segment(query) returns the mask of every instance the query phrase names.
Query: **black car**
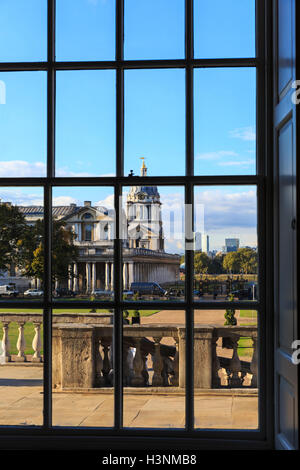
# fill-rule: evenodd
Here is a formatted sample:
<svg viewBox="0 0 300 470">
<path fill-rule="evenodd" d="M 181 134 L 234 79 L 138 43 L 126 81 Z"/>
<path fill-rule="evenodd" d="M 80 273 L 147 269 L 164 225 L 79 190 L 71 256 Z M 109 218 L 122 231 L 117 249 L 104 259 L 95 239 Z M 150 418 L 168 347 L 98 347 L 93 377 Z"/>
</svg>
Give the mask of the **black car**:
<svg viewBox="0 0 300 470">
<path fill-rule="evenodd" d="M 77 292 L 75 292 L 71 290 L 64 288 L 57 288 L 56 290 L 55 288 L 54 295 L 56 297 L 73 297 L 77 295 Z"/>
<path fill-rule="evenodd" d="M 135 282 L 131 284 L 131 288 L 130 289 L 134 294 L 137 293 L 140 295 L 156 295 L 163 296 L 166 292 L 158 283 L 154 282 Z"/>
</svg>

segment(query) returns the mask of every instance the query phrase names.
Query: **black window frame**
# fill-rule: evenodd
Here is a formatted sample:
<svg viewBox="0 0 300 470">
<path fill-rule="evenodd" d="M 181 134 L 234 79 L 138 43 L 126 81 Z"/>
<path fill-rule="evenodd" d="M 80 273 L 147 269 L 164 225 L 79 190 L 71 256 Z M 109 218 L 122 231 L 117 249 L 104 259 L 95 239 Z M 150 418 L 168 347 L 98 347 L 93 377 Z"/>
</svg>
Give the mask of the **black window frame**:
<svg viewBox="0 0 300 470">
<path fill-rule="evenodd" d="M 271 167 L 271 73 L 270 52 L 271 16 L 272 0 L 256 0 L 256 57 L 238 59 L 195 59 L 193 51 L 193 0 L 185 0 L 185 58 L 176 60 L 124 60 L 124 0 L 116 0 L 116 61 L 55 62 L 55 0 L 48 0 L 48 23 L 47 62 L 0 63 L 0 72 L 21 71 L 47 71 L 47 176 L 43 178 L 0 178 L 0 186 L 44 187 L 45 252 L 44 299 L 33 304 L 44 310 L 44 422 L 42 426 L 0 426 L 1 447 L 10 448 L 67 448 L 84 448 L 88 437 L 89 448 L 127 448 L 133 447 L 182 448 L 232 448 L 263 449 L 272 447 L 273 414 L 272 387 L 272 314 L 272 271 L 272 220 L 271 216 L 272 200 L 270 183 Z M 193 297 L 193 251 L 185 251 L 186 275 L 186 300 L 182 302 L 161 302 L 154 305 L 168 309 L 186 310 L 186 428 L 182 430 L 170 429 L 138 429 L 122 427 L 122 312 L 123 308 L 154 307 L 152 302 L 132 303 L 122 300 L 122 242 L 119 236 L 120 228 L 116 223 L 116 238 L 114 244 L 114 300 L 108 304 L 115 312 L 114 330 L 115 364 L 115 422 L 113 428 L 77 428 L 52 426 L 52 394 L 51 379 L 52 369 L 51 346 L 52 321 L 51 314 L 53 308 L 71 308 L 70 303 L 52 299 L 51 273 L 52 204 L 52 188 L 72 186 L 108 186 L 114 188 L 116 221 L 120 219 L 118 201 L 122 193 L 122 186 L 135 185 L 177 185 L 185 188 L 185 204 L 193 204 L 194 187 L 203 185 L 253 185 L 257 187 L 258 201 L 258 230 L 260 299 L 253 302 L 235 302 L 235 308 L 256 309 L 259 313 L 259 372 L 260 376 L 259 401 L 260 428 L 256 431 L 238 430 L 195 429 L 193 403 L 193 310 L 200 307 Z M 245 176 L 194 176 L 194 108 L 193 69 L 203 67 L 255 67 L 257 72 L 257 174 Z M 124 70 L 149 68 L 180 68 L 185 70 L 186 116 L 186 135 L 185 176 L 136 176 L 128 177 L 124 175 Z M 56 72 L 62 70 L 109 70 L 116 71 L 116 177 L 55 177 L 55 102 Z M 223 309 L 229 306 L 228 302 L 200 302 L 203 309 Z M 72 307 L 95 307 L 99 302 L 75 302 Z M 2 305 L 9 307 L 13 304 L 8 302 Z"/>
</svg>

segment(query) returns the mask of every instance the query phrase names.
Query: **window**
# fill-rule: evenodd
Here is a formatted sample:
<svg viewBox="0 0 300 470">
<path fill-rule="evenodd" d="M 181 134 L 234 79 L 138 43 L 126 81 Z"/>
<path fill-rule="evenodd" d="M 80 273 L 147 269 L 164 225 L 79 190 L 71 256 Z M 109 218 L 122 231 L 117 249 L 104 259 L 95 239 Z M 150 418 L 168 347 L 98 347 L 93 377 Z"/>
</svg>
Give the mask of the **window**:
<svg viewBox="0 0 300 470">
<path fill-rule="evenodd" d="M 42 11 L 33 10 L 35 36 L 41 40 L 48 12 L 47 61 L 45 41 L 33 40 L 27 51 L 20 50 L 18 34 L 12 45 L 6 28 L 3 42 L 8 54 L 0 58 L 0 83 L 6 85 L 7 106 L 0 104 L 0 122 L 5 122 L 6 135 L 1 148 L 1 207 L 10 202 L 22 212 L 22 223 L 35 232 L 34 242 L 20 252 L 30 259 L 30 269 L 24 278 L 24 262 L 9 251 L 11 274 L 16 258 L 24 280 L 33 279 L 35 292 L 15 296 L 1 295 L 1 307 L 11 312 L 0 314 L 3 330 L 4 360 L 36 360 L 44 364 L 44 376 L 37 366 L 33 378 L 45 393 L 39 401 L 39 416 L 31 407 L 26 421 L 11 418 L 9 401 L 4 417 L 0 417 L 1 433 L 13 434 L 20 429 L 25 436 L 30 424 L 38 427 L 40 435 L 82 436 L 138 438 L 141 427 L 143 437 L 174 439 L 229 439 L 233 447 L 241 440 L 265 443 L 267 429 L 266 322 L 266 248 L 265 153 L 262 139 L 266 133 L 263 111 L 264 99 L 263 7 L 256 0 L 217 2 L 217 11 L 205 0 L 148 1 L 144 0 L 89 1 L 47 0 Z M 70 391 L 102 388 L 102 404 L 97 413 L 88 414 L 91 406 L 98 410 L 99 396 L 91 393 L 85 402 L 78 397 L 74 407 Z M 30 325 L 30 338 L 34 335 L 34 350 L 25 350 L 27 321 Z M 37 316 L 21 318 L 21 311 L 26 305 Z M 13 339 L 18 349 L 9 354 L 9 339 Z M 220 40 L 220 26 L 228 41 Z M 243 41 L 236 40 L 236 26 Z M 29 82 L 26 96 L 21 88 Z M 255 28 L 261 33 L 255 38 Z M 20 135 L 24 143 L 20 149 Z"/>
</svg>

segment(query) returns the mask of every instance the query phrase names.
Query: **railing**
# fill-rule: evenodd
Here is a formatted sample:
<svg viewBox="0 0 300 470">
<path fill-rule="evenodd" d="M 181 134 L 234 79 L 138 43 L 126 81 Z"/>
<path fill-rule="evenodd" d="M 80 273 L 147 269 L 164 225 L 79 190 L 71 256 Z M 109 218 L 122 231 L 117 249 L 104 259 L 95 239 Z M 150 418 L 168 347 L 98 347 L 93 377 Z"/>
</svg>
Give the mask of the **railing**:
<svg viewBox="0 0 300 470">
<path fill-rule="evenodd" d="M 95 313 L 53 314 L 53 383 L 56 388 L 81 388 L 112 387 L 114 380 L 113 335 L 113 314 L 109 313 L 99 314 Z M 196 388 L 257 388 L 258 381 L 257 348 L 257 326 L 210 326 L 194 325 L 194 355 L 195 359 L 194 382 Z M 123 385 L 129 387 L 175 387 L 184 388 L 186 368 L 185 359 L 185 328 L 177 325 L 136 325 L 123 325 Z M 42 315 L 37 313 L 1 313 L 0 318 L 3 330 L 1 362 L 43 362 L 41 330 L 43 319 Z M 9 327 L 14 321 L 17 325 L 18 333 L 15 347 L 18 353 L 12 356 L 9 336 Z M 28 322 L 32 324 L 32 355 L 26 355 L 25 326 Z M 246 356 L 241 354 L 243 349 L 240 343 L 241 338 L 248 341 Z"/>
<path fill-rule="evenodd" d="M 42 314 L 36 313 L 0 313 L 0 321 L 2 324 L 3 335 L 0 350 L 0 360 L 2 363 L 15 362 L 43 362 L 42 345 L 42 330 L 43 318 Z M 67 324 L 80 323 L 87 324 L 111 324 L 113 316 L 111 313 L 103 313 L 99 314 L 87 313 L 62 313 L 62 314 L 52 314 L 52 321 L 54 325 L 62 322 Z M 9 328 L 12 323 L 17 323 L 18 334 L 15 345 L 11 345 L 9 334 Z M 25 333 L 25 326 L 30 323 L 33 324 L 33 333 L 30 345 L 26 344 Z M 32 349 L 32 354 L 25 354 L 26 349 Z M 16 356 L 11 354 L 13 347 L 17 352 Z"/>
<path fill-rule="evenodd" d="M 207 389 L 216 388 L 257 388 L 257 327 L 239 327 L 231 326 L 227 327 L 195 326 L 194 331 L 194 354 L 195 358 L 194 379 L 195 387 Z M 185 361 L 185 328 L 177 325 L 123 325 L 123 385 L 130 387 L 185 387 L 186 366 Z M 113 326 L 70 325 L 57 325 L 53 330 L 54 339 L 53 346 L 53 355 L 55 359 L 53 380 L 55 387 L 63 389 L 78 388 L 112 387 L 114 382 L 113 333 Z M 247 347 L 253 351 L 251 357 L 244 357 L 242 361 L 239 354 L 242 350 L 238 343 L 241 338 L 249 338 L 253 345 Z M 224 337 L 227 341 L 226 350 L 221 343 Z"/>
</svg>

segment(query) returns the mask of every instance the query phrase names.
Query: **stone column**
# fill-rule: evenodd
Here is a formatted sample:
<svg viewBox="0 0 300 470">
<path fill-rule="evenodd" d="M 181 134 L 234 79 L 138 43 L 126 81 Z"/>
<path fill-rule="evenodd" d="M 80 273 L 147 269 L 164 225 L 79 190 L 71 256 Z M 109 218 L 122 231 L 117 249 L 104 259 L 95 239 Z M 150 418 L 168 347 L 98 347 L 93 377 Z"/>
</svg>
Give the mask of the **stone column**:
<svg viewBox="0 0 300 470">
<path fill-rule="evenodd" d="M 133 263 L 128 263 L 128 276 L 129 290 L 131 286 L 132 281 L 133 282 L 134 282 L 133 271 Z"/>
<path fill-rule="evenodd" d="M 73 289 L 74 291 L 78 291 L 78 267 L 77 263 L 74 263 L 74 268 L 73 272 L 74 276 L 73 281 Z"/>
<path fill-rule="evenodd" d="M 96 264 L 94 261 L 92 264 L 92 290 L 94 291 L 96 287 Z"/>
<path fill-rule="evenodd" d="M 197 328 L 194 328 L 194 384 L 195 388 L 204 388 L 208 389 L 212 388 L 212 371 L 213 353 L 212 349 L 213 345 L 213 327 L 201 327 Z"/>
<path fill-rule="evenodd" d="M 86 292 L 89 293 L 91 288 L 91 263 L 86 263 Z"/>
<path fill-rule="evenodd" d="M 128 289 L 128 263 L 125 263 L 124 261 L 123 268 L 123 289 Z"/>
<path fill-rule="evenodd" d="M 75 324 L 66 326 L 58 326 L 54 325 L 53 330 L 53 383 L 54 387 L 67 388 L 93 388 L 95 380 L 95 351 L 94 328 L 91 326 Z"/>
<path fill-rule="evenodd" d="M 105 290 L 109 290 L 109 264 L 107 261 L 105 264 Z"/>
</svg>

